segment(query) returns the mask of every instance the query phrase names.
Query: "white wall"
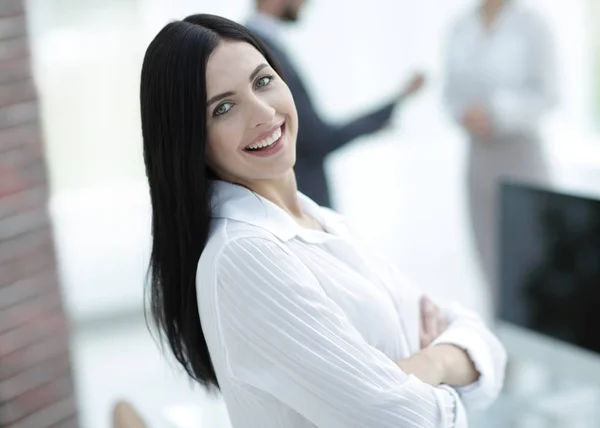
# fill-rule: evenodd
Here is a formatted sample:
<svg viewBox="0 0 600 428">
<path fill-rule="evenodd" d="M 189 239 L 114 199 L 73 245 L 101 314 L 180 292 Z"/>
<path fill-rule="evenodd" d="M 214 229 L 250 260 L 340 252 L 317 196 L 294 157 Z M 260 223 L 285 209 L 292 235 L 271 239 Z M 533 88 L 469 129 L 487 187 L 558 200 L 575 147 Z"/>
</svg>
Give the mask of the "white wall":
<svg viewBox="0 0 600 428">
<path fill-rule="evenodd" d="M 295 53 L 318 105 L 330 120 L 344 120 L 381 102 L 415 70 L 424 70 L 430 78 L 426 92 L 401 110 L 391 129 L 354 144 L 331 157 L 328 164 L 337 206 L 368 244 L 382 249 L 424 288 L 437 295 L 452 296 L 482 311 L 485 306 L 479 276 L 474 266 L 464 208 L 463 174 L 465 145 L 462 134 L 448 121 L 440 101 L 442 43 L 449 24 L 472 0 L 384 0 L 356 1 L 342 0 L 314 1 L 309 1 L 301 23 L 288 31 L 290 49 Z M 34 40 L 44 110 L 48 150 L 54 189 L 53 212 L 67 298 L 72 311 L 81 317 L 119 307 L 139 307 L 149 221 L 143 180 L 137 112 L 137 79 L 142 54 L 151 36 L 168 20 L 196 12 L 217 13 L 240 21 L 250 11 L 251 0 L 191 1 L 141 0 L 133 18 L 114 21 L 113 27 L 98 25 L 72 28 L 70 34 L 55 29 Z M 529 0 L 546 15 L 557 37 L 561 58 L 564 102 L 546 126 L 549 155 L 556 164 L 600 166 L 600 150 L 593 146 L 597 139 L 591 132 L 589 109 L 591 86 L 585 32 L 585 0 L 557 1 Z M 117 27 L 119 36 L 106 37 Z M 43 3 L 31 0 L 34 9 Z"/>
</svg>

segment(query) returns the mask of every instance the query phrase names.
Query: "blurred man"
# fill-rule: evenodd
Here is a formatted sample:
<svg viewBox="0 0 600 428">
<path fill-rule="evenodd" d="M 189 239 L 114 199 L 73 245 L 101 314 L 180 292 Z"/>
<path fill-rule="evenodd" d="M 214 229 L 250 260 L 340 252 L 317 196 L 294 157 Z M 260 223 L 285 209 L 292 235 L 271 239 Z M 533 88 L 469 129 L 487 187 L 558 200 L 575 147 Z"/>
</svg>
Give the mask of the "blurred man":
<svg viewBox="0 0 600 428">
<path fill-rule="evenodd" d="M 395 106 L 420 90 L 424 83 L 424 77 L 416 74 L 405 88 L 389 103 L 376 110 L 343 125 L 332 125 L 327 123 L 319 116 L 303 81 L 287 54 L 281 38 L 282 26 L 284 22 L 294 22 L 298 19 L 300 10 L 306 0 L 256 0 L 256 11 L 246 24 L 270 49 L 283 70 L 284 76 L 295 100 L 299 119 L 299 127 L 297 143 L 297 153 L 296 172 L 299 190 L 311 198 L 320 205 L 330 206 L 330 196 L 324 168 L 325 157 L 332 152 L 359 137 L 380 130 L 389 122 L 394 110 Z"/>
</svg>

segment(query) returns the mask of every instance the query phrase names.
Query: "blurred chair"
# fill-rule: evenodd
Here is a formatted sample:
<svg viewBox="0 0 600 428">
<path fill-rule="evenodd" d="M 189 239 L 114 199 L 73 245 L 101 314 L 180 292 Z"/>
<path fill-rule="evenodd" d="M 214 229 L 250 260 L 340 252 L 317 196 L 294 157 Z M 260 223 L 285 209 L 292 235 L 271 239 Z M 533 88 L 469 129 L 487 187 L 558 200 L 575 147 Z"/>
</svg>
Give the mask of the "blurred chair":
<svg viewBox="0 0 600 428">
<path fill-rule="evenodd" d="M 113 408 L 113 428 L 149 428 L 136 410 L 132 406 L 132 405 L 124 401 L 118 401 Z"/>
</svg>

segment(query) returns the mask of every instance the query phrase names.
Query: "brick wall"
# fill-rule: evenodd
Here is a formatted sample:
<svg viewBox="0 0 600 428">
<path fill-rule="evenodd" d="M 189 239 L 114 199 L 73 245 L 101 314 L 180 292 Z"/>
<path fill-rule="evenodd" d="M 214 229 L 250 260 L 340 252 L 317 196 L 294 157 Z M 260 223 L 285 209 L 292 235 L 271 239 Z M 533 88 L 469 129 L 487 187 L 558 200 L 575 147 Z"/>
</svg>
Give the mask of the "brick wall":
<svg viewBox="0 0 600 428">
<path fill-rule="evenodd" d="M 77 426 L 73 381 L 71 376 L 67 322 L 63 311 L 57 276 L 51 229 L 47 212 L 48 187 L 40 134 L 36 93 L 31 73 L 24 5 L 24 0 L 0 0 L 0 428 L 68 428 Z"/>
</svg>

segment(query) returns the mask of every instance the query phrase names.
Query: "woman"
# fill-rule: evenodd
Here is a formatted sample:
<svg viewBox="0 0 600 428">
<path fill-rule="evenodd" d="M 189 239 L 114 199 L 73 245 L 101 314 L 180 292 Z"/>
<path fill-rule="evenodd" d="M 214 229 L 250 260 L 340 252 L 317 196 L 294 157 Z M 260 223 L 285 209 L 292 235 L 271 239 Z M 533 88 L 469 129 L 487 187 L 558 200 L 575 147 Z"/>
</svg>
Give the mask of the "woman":
<svg viewBox="0 0 600 428">
<path fill-rule="evenodd" d="M 424 349 L 420 350 L 420 293 L 403 281 L 400 275 L 355 244 L 339 216 L 297 192 L 294 172 L 297 114 L 291 94 L 268 50 L 243 27 L 224 18 L 208 15 L 196 15 L 168 24 L 151 43 L 144 59 L 141 87 L 141 105 L 145 160 L 153 210 L 153 230 L 151 303 L 153 314 L 173 353 L 192 378 L 209 388 L 218 388 L 224 397 L 233 427 L 339 427 L 466 426 L 464 406 L 484 406 L 494 399 L 502 386 L 505 357 L 503 347 L 475 316 L 455 306 L 443 310 L 447 326 L 425 326 Z M 425 316 L 428 325 L 441 320 Z"/>
<path fill-rule="evenodd" d="M 447 53 L 446 103 L 452 116 L 470 137 L 469 152 L 468 188 L 471 222 L 483 272 L 492 289 L 496 290 L 497 274 L 496 233 L 498 214 L 499 185 L 502 179 L 512 179 L 540 182 L 546 178 L 547 170 L 538 130 L 541 117 L 557 101 L 556 89 L 554 49 L 549 31 L 539 17 L 532 11 L 520 5 L 518 0 L 483 0 L 481 6 L 460 19 L 451 31 L 446 49 Z"/>
</svg>

